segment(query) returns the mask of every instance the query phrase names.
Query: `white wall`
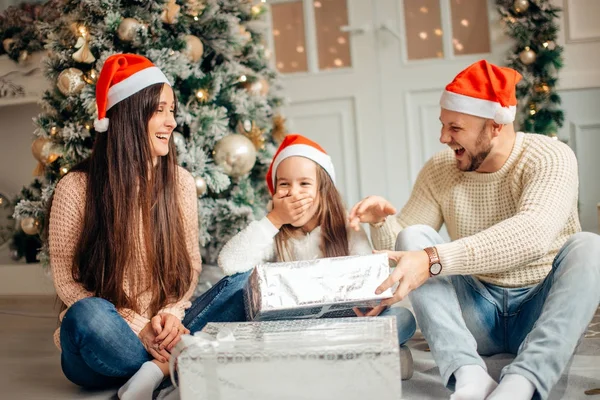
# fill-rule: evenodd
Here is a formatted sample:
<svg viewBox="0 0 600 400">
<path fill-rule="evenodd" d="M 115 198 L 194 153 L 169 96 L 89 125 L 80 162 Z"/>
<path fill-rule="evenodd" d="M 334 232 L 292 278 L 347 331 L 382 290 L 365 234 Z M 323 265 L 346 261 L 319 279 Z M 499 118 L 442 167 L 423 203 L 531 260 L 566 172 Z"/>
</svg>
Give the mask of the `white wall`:
<svg viewBox="0 0 600 400">
<path fill-rule="evenodd" d="M 37 164 L 31 153 L 31 146 L 34 127 L 32 119 L 40 113 L 40 108 L 35 104 L 23 104 L 17 105 L 0 107 L 0 192 L 11 197 L 20 192 L 21 187 L 31 182 L 33 178 L 33 171 Z"/>
</svg>

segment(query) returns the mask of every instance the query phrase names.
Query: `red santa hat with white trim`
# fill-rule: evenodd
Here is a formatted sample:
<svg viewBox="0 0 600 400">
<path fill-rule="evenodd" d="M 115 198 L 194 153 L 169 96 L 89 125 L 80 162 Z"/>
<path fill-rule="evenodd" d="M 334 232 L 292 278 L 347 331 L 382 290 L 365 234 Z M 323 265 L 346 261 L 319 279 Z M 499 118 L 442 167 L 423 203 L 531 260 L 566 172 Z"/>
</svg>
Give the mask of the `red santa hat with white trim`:
<svg viewBox="0 0 600 400">
<path fill-rule="evenodd" d="M 516 84 L 521 80 L 521 75 L 516 71 L 510 68 L 496 66 L 483 59 L 468 67 L 457 75 L 451 83 L 447 85 L 441 97 L 440 104 L 442 108 L 449 110 L 494 120 L 497 124 L 509 124 L 515 120 L 517 102 L 516 95 Z"/>
<path fill-rule="evenodd" d="M 313 161 L 322 167 L 327 173 L 335 185 L 335 170 L 330 156 L 326 153 L 324 149 L 315 142 L 301 135 L 295 134 L 290 134 L 285 137 L 275 155 L 267 173 L 266 178 L 267 183 L 270 193 L 274 194 L 275 190 L 276 176 L 276 171 L 281 162 L 287 158 L 295 156 L 299 156 L 307 158 Z"/>
<path fill-rule="evenodd" d="M 115 54 L 106 59 L 96 85 L 96 100 L 98 112 L 98 119 L 94 121 L 94 127 L 97 132 L 104 132 L 108 130 L 109 121 L 106 117 L 106 112 L 116 104 L 145 88 L 154 84 L 161 83 L 171 84 L 161 70 L 145 57 L 134 54 Z"/>
</svg>

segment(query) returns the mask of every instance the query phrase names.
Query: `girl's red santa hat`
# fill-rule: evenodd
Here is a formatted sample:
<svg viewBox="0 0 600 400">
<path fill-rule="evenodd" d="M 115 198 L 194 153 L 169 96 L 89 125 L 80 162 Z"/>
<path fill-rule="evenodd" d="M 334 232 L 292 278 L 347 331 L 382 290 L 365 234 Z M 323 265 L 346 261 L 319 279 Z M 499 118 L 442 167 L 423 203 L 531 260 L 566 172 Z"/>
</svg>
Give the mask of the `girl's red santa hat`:
<svg viewBox="0 0 600 400">
<path fill-rule="evenodd" d="M 511 124 L 515 119 L 517 102 L 515 90 L 521 76 L 518 72 L 510 68 L 493 65 L 485 60 L 481 60 L 471 65 L 457 75 L 451 83 L 447 85 L 441 97 L 440 104 L 442 108 L 449 110 L 494 120 L 498 124 Z"/>
<path fill-rule="evenodd" d="M 305 157 L 313 161 L 322 167 L 328 174 L 335 185 L 335 172 L 331 157 L 327 154 L 323 148 L 313 141 L 301 135 L 295 134 L 290 134 L 285 137 L 276 153 L 267 173 L 266 179 L 269 190 L 271 194 L 275 194 L 276 171 L 281 162 L 287 158 L 295 156 Z"/>
<path fill-rule="evenodd" d="M 161 70 L 145 57 L 134 54 L 115 54 L 106 59 L 96 85 L 96 100 L 98 112 L 98 118 L 94 123 L 94 127 L 97 132 L 104 132 L 108 130 L 109 119 L 106 116 L 106 112 L 116 104 L 132 95 L 153 84 L 162 83 L 170 84 L 168 80 Z"/>
</svg>

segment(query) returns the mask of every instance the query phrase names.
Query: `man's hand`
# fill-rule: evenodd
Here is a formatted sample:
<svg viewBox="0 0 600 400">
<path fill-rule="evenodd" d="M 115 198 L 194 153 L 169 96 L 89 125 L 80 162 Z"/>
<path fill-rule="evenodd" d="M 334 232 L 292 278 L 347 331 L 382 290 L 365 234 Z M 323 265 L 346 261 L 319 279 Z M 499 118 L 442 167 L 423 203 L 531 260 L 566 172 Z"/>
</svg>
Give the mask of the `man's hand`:
<svg viewBox="0 0 600 400">
<path fill-rule="evenodd" d="M 395 208 L 384 198 L 377 196 L 369 196 L 357 203 L 350 212 L 349 219 L 350 226 L 356 231 L 360 231 L 360 223 L 368 223 L 373 224 L 383 222 L 387 216 L 396 214 L 397 212 Z"/>
<path fill-rule="evenodd" d="M 379 305 L 377 306 L 372 308 L 368 311 L 366 312 L 362 312 L 358 307 L 354 307 L 353 310 L 355 313 L 357 317 L 374 317 L 380 315 L 387 307 L 385 306 Z"/>
<path fill-rule="evenodd" d="M 177 317 L 169 313 L 160 313 L 153 317 L 150 322 L 152 326 L 155 336 L 155 342 L 159 347 L 160 351 L 166 349 L 169 353 L 175 345 L 179 342 L 182 334 L 189 334 L 190 331 L 185 327 Z"/>
<path fill-rule="evenodd" d="M 377 288 L 375 293 L 379 294 L 391 287 L 398 282 L 399 284 L 392 298 L 381 301 L 381 306 L 389 306 L 402 300 L 412 291 L 421 286 L 429 277 L 429 257 L 425 251 L 410 251 L 406 252 L 400 251 L 385 251 L 375 251 L 375 253 L 387 253 L 389 259 L 396 263 L 396 266 L 388 278 Z"/>
<path fill-rule="evenodd" d="M 281 189 L 276 193 L 274 194 L 272 199 L 273 203 L 273 209 L 267 216 L 274 226 L 279 229 L 282 225 L 290 224 L 301 218 L 304 214 L 312 205 L 314 201 L 312 197 L 306 193 L 302 193 L 291 195 L 287 189 Z"/>
</svg>

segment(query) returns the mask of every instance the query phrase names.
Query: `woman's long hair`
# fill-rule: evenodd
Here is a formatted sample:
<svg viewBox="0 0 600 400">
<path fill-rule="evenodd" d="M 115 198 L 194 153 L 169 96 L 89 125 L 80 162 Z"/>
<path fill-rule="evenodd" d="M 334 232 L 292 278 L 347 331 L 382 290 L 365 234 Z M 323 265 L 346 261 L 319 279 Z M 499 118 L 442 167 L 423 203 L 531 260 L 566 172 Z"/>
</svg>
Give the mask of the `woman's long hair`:
<svg viewBox="0 0 600 400">
<path fill-rule="evenodd" d="M 155 315 L 159 309 L 181 298 L 189 288 L 192 280 L 192 270 L 184 233 L 183 218 L 179 202 L 176 151 L 172 136 L 169 142 L 169 154 L 158 158 L 157 165 L 153 166 L 148 130 L 148 123 L 158 108 L 163 84 L 153 84 L 120 102 L 106 113 L 110 121 L 108 132 L 98 134 L 90 157 L 71 170 L 87 173 L 86 203 L 83 227 L 72 266 L 72 277 L 96 296 L 109 300 L 118 308 L 127 308 L 139 313 L 147 310 L 139 310 L 138 296 L 149 290 L 151 294 L 150 314 Z M 150 287 L 141 287 L 139 275 L 149 275 Z M 134 264 L 146 265 L 147 271 L 137 271 L 128 267 Z M 124 279 L 128 279 L 128 288 L 124 288 Z M 136 258 L 139 254 L 143 255 L 142 259 Z"/>
<path fill-rule="evenodd" d="M 344 205 L 341 196 L 330 177 L 324 169 L 317 164 L 317 176 L 319 203 L 319 207 L 316 213 L 318 220 L 318 224 L 321 228 L 321 238 L 320 249 L 324 257 L 337 257 L 349 255 L 349 249 L 348 236 L 346 226 L 346 214 Z M 289 225 L 283 225 L 275 238 L 278 261 L 297 261 L 290 258 L 291 254 L 288 244 L 290 238 L 301 234 L 302 228 Z"/>
</svg>

